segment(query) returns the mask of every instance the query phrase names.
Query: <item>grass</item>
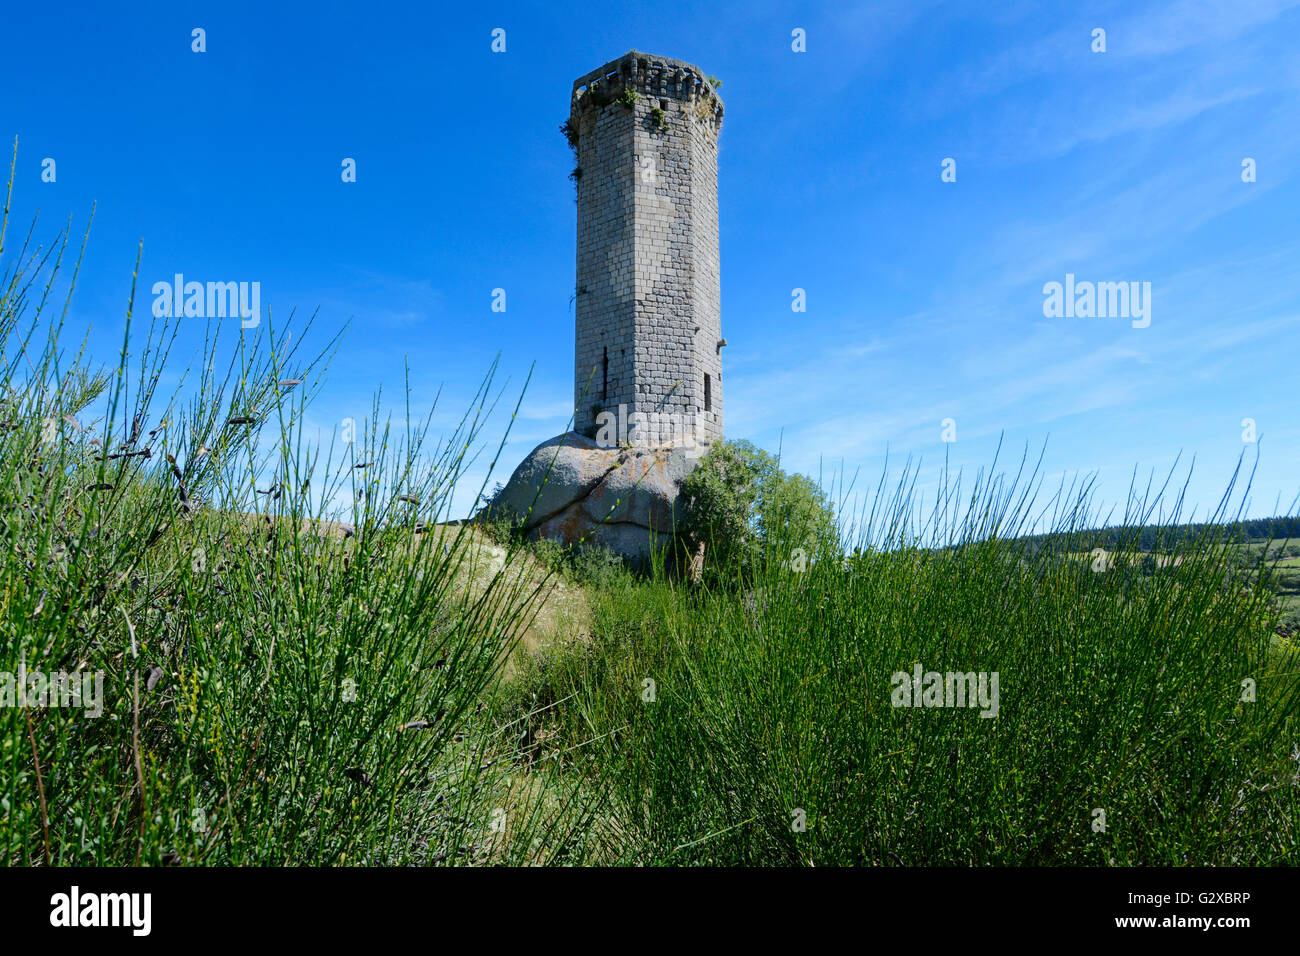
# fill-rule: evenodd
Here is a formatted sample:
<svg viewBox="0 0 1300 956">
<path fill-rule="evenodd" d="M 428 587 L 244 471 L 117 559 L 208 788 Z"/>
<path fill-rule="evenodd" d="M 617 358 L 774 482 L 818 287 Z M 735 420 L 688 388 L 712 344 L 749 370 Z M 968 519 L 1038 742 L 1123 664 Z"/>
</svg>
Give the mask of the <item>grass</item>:
<svg viewBox="0 0 1300 956">
<path fill-rule="evenodd" d="M 102 716 L 85 707 L 0 706 L 0 861 L 8 865 L 160 865 L 541 862 L 564 858 L 587 827 L 588 812 L 572 801 L 578 787 L 520 786 L 516 759 L 484 712 L 487 695 L 548 590 L 547 574 L 516 547 L 495 555 L 490 574 L 476 570 L 483 548 L 472 528 L 443 521 L 488 404 L 489 378 L 460 426 L 436 443 L 418 423 L 398 433 L 374 413 L 354 443 L 310 447 L 301 424 L 329 356 L 302 356 L 266 323 L 228 343 L 213 332 L 174 395 L 159 394 L 162 370 L 173 369 L 174 320 L 154 320 L 137 354 L 129 308 L 119 364 L 103 371 L 59 346 L 65 314 L 49 306 L 69 246 L 66 232 L 49 250 L 23 245 L 0 279 L 0 515 L 0 672 L 100 674 Z"/>
<path fill-rule="evenodd" d="M 751 580 L 716 589 L 689 587 L 661 576 L 608 583 L 593 597 L 593 634 L 539 658 L 521 680 L 517 709 L 542 703 L 530 739 L 546 750 L 593 738 L 586 757 L 615 788 L 611 811 L 621 838 L 604 862 L 730 865 L 1211 865 L 1293 863 L 1300 812 L 1300 731 L 1295 710 L 1299 655 L 1272 636 L 1277 613 L 1266 573 L 1234 578 L 1237 550 L 1205 536 L 1174 551 L 1172 562 L 1151 574 L 1137 552 L 1121 547 L 1105 572 L 1091 570 L 1081 509 L 1067 506 L 1054 553 L 995 532 L 1018 527 L 1028 505 L 1011 507 L 1012 489 L 991 484 L 977 492 L 946 547 L 911 548 L 895 534 L 915 516 L 899 495 L 862 537 L 858 557 L 819 562 L 800 575 L 778 547 Z M 999 672 L 1001 707 L 996 720 L 969 709 L 892 707 L 890 676 L 918 662 L 927 670 Z M 1250 678 L 1256 694 L 1248 702 L 1242 682 Z"/>
<path fill-rule="evenodd" d="M 162 371 L 175 369 L 173 320 L 155 320 L 139 338 L 128 311 L 119 361 L 104 369 L 60 346 L 67 309 L 50 305 L 70 243 L 67 232 L 48 250 L 24 244 L 0 274 L 0 669 L 103 674 L 102 716 L 72 706 L 0 706 L 0 861 L 8 865 L 642 864 L 646 865 L 1263 864 L 1294 863 L 1300 801 L 1296 699 L 1300 649 L 1278 631 L 1278 571 L 1294 556 L 1266 546 L 1247 557 L 1221 535 L 1179 539 L 1154 571 L 1134 542 L 1112 547 L 1104 571 L 1093 570 L 1087 494 L 1042 491 L 1032 476 L 980 478 L 966 495 L 946 479 L 932 508 L 919 507 L 906 472 L 895 489 L 881 483 L 842 552 L 826 546 L 792 566 L 801 529 L 771 529 L 755 562 L 710 586 L 679 579 L 660 561 L 639 577 L 599 554 L 574 554 L 447 519 L 493 399 L 490 374 L 459 426 L 435 441 L 426 421 L 396 430 L 375 406 L 355 442 L 308 443 L 301 424 L 332 353 L 302 355 L 267 323 L 228 342 L 215 327 L 173 394 L 161 393 Z M 924 670 L 998 673 L 1001 699 L 996 720 L 970 708 L 895 708 L 891 677 L 920 663 Z M 1135 542 L 1158 502 L 1144 501 L 1122 520 Z M 1053 539 L 1024 538 L 1047 513 Z"/>
</svg>

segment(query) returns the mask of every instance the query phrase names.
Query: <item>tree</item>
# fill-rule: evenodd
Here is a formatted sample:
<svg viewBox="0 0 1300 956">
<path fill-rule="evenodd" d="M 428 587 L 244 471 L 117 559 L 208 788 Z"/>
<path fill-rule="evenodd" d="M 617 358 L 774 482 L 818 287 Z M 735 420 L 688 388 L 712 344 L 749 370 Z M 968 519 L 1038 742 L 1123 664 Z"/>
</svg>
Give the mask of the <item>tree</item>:
<svg viewBox="0 0 1300 956">
<path fill-rule="evenodd" d="M 803 549 L 809 558 L 836 550 L 838 539 L 834 512 L 822 489 L 804 475 L 785 473 L 777 458 L 746 441 L 718 442 L 714 444 L 683 484 L 685 537 L 692 550 L 705 543 L 709 576 L 731 575 L 749 568 L 764 555 L 788 562 L 795 549 Z"/>
</svg>

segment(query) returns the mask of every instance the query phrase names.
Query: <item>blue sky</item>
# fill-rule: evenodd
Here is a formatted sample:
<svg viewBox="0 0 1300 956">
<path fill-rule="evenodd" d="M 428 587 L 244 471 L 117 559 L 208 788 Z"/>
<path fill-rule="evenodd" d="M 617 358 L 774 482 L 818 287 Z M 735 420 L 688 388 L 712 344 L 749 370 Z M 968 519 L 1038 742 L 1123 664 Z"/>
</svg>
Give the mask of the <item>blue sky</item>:
<svg viewBox="0 0 1300 956">
<path fill-rule="evenodd" d="M 722 79 L 726 112 L 719 162 L 726 433 L 776 451 L 797 471 L 861 470 L 858 486 L 874 485 L 885 460 L 922 459 L 922 484 L 932 484 L 944 457 L 969 473 L 990 463 L 1000 435 L 1013 451 L 1045 442 L 1048 477 L 1095 472 L 1102 499 L 1123 502 L 1132 475 L 1196 459 L 1188 498 L 1203 509 L 1216 503 L 1242 450 L 1261 455 L 1249 513 L 1287 511 L 1300 487 L 1300 2 L 783 4 L 747 0 L 737 3 L 560 4 L 156 3 L 13 7 L 0 40 L 0 135 L 20 138 L 13 218 L 20 233 L 39 209 L 44 237 L 99 205 L 70 320 L 107 362 L 118 349 L 137 242 L 144 241 L 141 287 L 179 272 L 192 279 L 260 281 L 263 310 L 318 312 L 313 341 L 352 323 L 309 420 L 326 438 L 344 417 L 363 418 L 378 387 L 396 414 L 408 361 L 416 412 L 444 388 L 436 429 L 459 417 L 498 351 L 510 406 L 533 361 L 537 366 L 498 479 L 536 443 L 562 430 L 572 407 L 574 214 L 571 154 L 559 132 L 573 79 L 632 48 L 687 60 Z M 1082 280 L 1151 282 L 1151 326 L 1137 329 L 1123 318 L 1045 318 L 1043 286 L 1070 273 Z M 178 359 L 196 354 L 204 330 L 199 319 L 180 339 Z M 1242 443 L 1242 419 L 1254 418 L 1261 444 Z M 357 159 L 357 182 L 341 182 L 342 158 Z M 192 28 L 206 30 L 207 52 L 191 52 Z M 791 312 L 792 289 L 806 289 L 807 312 Z M 506 30 L 506 53 L 491 52 L 492 29 Z M 942 419 L 955 419 L 957 442 L 941 442 Z M 41 182 L 43 158 L 56 160 L 57 181 Z M 941 162 L 955 159 L 957 182 L 941 182 Z M 507 312 L 490 310 L 496 287 L 507 290 Z M 791 51 L 793 29 L 805 30 L 807 52 Z M 1257 182 L 1241 181 L 1245 157 L 1256 161 Z M 1106 30 L 1106 53 L 1092 52 L 1094 28 Z"/>
</svg>

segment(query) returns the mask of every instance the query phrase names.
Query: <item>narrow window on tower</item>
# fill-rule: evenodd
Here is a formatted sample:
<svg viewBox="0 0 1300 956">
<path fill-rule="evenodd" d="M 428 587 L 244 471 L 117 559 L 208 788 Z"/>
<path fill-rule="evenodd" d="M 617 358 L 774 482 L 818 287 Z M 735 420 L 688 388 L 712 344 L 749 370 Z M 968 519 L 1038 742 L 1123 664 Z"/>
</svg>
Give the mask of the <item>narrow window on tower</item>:
<svg viewBox="0 0 1300 956">
<path fill-rule="evenodd" d="M 710 375 L 706 373 L 704 377 L 704 411 L 711 411 L 711 380 Z"/>
<path fill-rule="evenodd" d="M 603 348 L 602 375 L 602 401 L 608 401 L 608 348 Z"/>
</svg>

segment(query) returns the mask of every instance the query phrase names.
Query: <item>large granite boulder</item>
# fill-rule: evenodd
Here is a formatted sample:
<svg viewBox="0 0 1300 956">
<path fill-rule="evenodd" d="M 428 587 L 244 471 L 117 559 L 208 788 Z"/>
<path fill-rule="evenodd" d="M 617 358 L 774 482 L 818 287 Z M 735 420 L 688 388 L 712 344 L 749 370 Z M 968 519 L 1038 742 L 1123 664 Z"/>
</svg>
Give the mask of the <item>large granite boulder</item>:
<svg viewBox="0 0 1300 956">
<path fill-rule="evenodd" d="M 708 448 L 699 446 L 605 447 L 580 434 L 569 432 L 541 443 L 522 461 L 491 505 L 490 514 L 515 517 L 532 536 L 550 538 L 566 545 L 604 546 L 636 562 L 642 562 L 674 532 L 681 519 L 679 500 L 682 483 Z"/>
</svg>

